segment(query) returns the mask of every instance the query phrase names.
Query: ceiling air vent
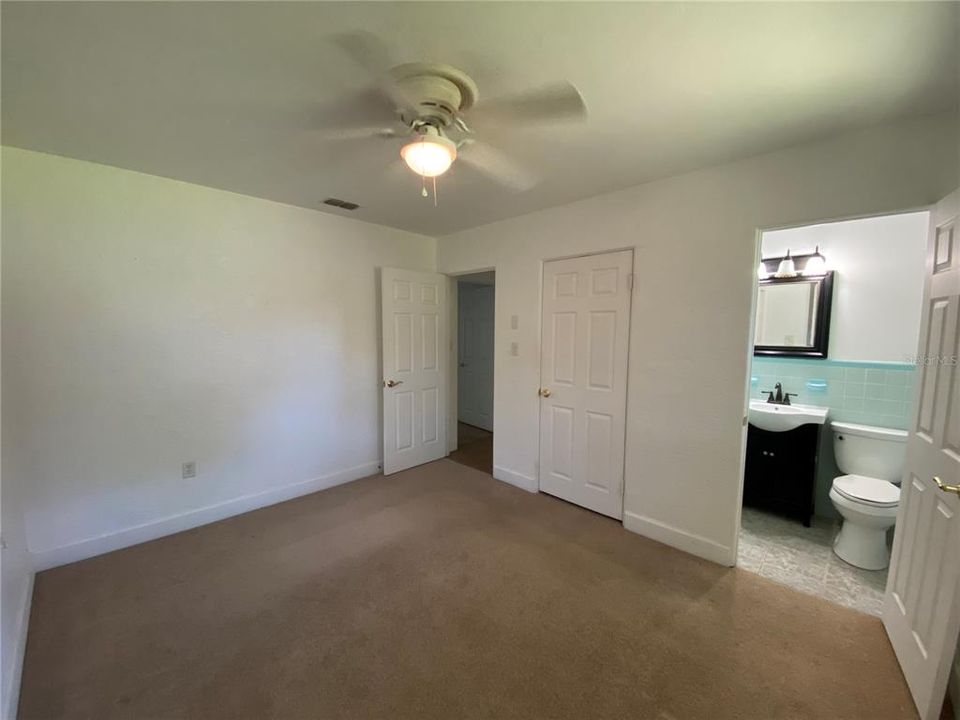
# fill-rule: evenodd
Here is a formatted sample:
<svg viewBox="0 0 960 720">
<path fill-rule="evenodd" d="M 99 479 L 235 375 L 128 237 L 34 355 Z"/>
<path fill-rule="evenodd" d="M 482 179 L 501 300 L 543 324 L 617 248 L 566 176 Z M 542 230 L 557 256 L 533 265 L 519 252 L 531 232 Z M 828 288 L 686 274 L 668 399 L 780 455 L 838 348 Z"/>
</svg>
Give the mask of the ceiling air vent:
<svg viewBox="0 0 960 720">
<path fill-rule="evenodd" d="M 359 205 L 355 203 L 335 198 L 328 198 L 323 201 L 324 204 L 343 209 L 352 211 L 357 209 Z"/>
</svg>

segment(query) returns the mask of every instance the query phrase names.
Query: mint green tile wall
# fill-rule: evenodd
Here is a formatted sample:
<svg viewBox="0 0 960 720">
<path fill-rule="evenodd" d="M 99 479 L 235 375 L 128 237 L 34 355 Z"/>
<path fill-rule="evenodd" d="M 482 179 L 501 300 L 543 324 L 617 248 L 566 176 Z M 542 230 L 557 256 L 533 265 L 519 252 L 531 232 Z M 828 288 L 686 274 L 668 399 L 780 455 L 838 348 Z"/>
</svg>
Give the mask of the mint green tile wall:
<svg viewBox="0 0 960 720">
<path fill-rule="evenodd" d="M 799 393 L 792 402 L 829 407 L 829 419 L 902 429 L 906 429 L 909 425 L 916 367 L 910 364 L 882 363 L 755 357 L 753 361 L 751 383 L 751 398 L 767 396 L 760 391 L 772 388 L 774 383 L 781 382 L 785 391 Z"/>
<path fill-rule="evenodd" d="M 785 392 L 799 393 L 791 402 L 829 407 L 828 419 L 902 429 L 909 426 L 916 368 L 911 364 L 758 357 L 753 358 L 750 398 L 767 398 L 761 390 L 772 389 L 775 382 L 781 382 Z M 829 498 L 829 492 L 834 478 L 841 473 L 835 463 L 829 426 L 825 425 L 821 435 L 821 448 L 817 481 L 815 514 L 825 517 L 839 518 Z"/>
</svg>

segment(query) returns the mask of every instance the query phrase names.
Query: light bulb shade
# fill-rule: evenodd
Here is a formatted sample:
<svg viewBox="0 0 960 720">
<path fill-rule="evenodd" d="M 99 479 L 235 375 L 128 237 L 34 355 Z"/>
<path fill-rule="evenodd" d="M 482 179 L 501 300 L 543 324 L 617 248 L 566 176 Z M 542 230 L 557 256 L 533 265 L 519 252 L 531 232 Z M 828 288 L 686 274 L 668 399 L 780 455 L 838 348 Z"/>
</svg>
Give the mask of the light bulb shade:
<svg viewBox="0 0 960 720">
<path fill-rule="evenodd" d="M 776 278 L 786 278 L 795 277 L 797 274 L 794 261 L 791 255 L 790 249 L 788 249 L 785 258 L 780 262 L 775 275 Z"/>
<path fill-rule="evenodd" d="M 781 261 L 775 274 L 775 277 L 780 278 L 789 277 L 793 277 L 797 275 L 794 262 L 792 258 L 788 257 Z"/>
<path fill-rule="evenodd" d="M 819 251 L 819 247 L 817 247 L 815 253 L 807 259 L 803 272 L 804 276 L 822 275 L 826 273 L 827 269 L 826 259 Z"/>
<path fill-rule="evenodd" d="M 435 177 L 443 174 L 449 169 L 456 157 L 456 144 L 447 138 L 440 135 L 431 133 L 422 135 L 401 148 L 401 156 L 411 170 L 424 177 Z"/>
<path fill-rule="evenodd" d="M 758 266 L 757 271 L 757 275 L 760 280 L 764 280 L 768 278 L 769 274 L 763 261 L 761 261 Z"/>
</svg>

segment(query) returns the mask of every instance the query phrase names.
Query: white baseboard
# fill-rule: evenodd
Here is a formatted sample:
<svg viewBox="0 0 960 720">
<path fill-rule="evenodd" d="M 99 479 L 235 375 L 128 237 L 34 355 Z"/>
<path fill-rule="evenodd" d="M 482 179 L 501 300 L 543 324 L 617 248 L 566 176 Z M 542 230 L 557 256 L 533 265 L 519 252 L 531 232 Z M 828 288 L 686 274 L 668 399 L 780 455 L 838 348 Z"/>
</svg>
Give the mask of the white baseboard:
<svg viewBox="0 0 960 720">
<path fill-rule="evenodd" d="M 321 477 L 239 497 L 212 505 L 182 513 L 60 547 L 34 552 L 35 566 L 38 571 L 60 566 L 159 538 L 332 487 L 378 473 L 381 465 L 379 459 Z"/>
<path fill-rule="evenodd" d="M 653 519 L 633 513 L 624 511 L 623 524 L 626 529 L 667 545 L 674 547 L 683 551 L 725 566 L 731 567 L 735 566 L 735 556 L 732 548 L 701 536 L 696 535 Z"/>
<path fill-rule="evenodd" d="M 5 685 L 3 695 L 6 701 L 2 710 L 2 720 L 14 720 L 17 716 L 19 696 L 29 620 L 31 610 L 34 581 L 34 573 L 30 572 L 21 598 L 17 621 L 16 635 L 13 640 L 15 644 L 13 661 L 9 677 L 4 678 Z"/>
<path fill-rule="evenodd" d="M 499 466 L 494 466 L 493 471 L 493 478 L 507 483 L 529 492 L 538 492 L 539 488 L 537 479 Z"/>
</svg>

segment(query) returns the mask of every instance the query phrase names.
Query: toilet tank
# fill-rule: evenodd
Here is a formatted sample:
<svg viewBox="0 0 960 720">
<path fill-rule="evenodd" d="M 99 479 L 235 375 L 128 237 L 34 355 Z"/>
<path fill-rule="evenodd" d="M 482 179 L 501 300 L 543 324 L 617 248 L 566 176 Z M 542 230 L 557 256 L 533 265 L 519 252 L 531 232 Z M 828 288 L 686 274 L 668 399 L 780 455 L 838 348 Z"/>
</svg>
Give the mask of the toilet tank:
<svg viewBox="0 0 960 720">
<path fill-rule="evenodd" d="M 908 431 L 833 421 L 831 425 L 834 452 L 838 468 L 845 474 L 855 474 L 882 479 L 899 484 L 903 475 Z"/>
</svg>

